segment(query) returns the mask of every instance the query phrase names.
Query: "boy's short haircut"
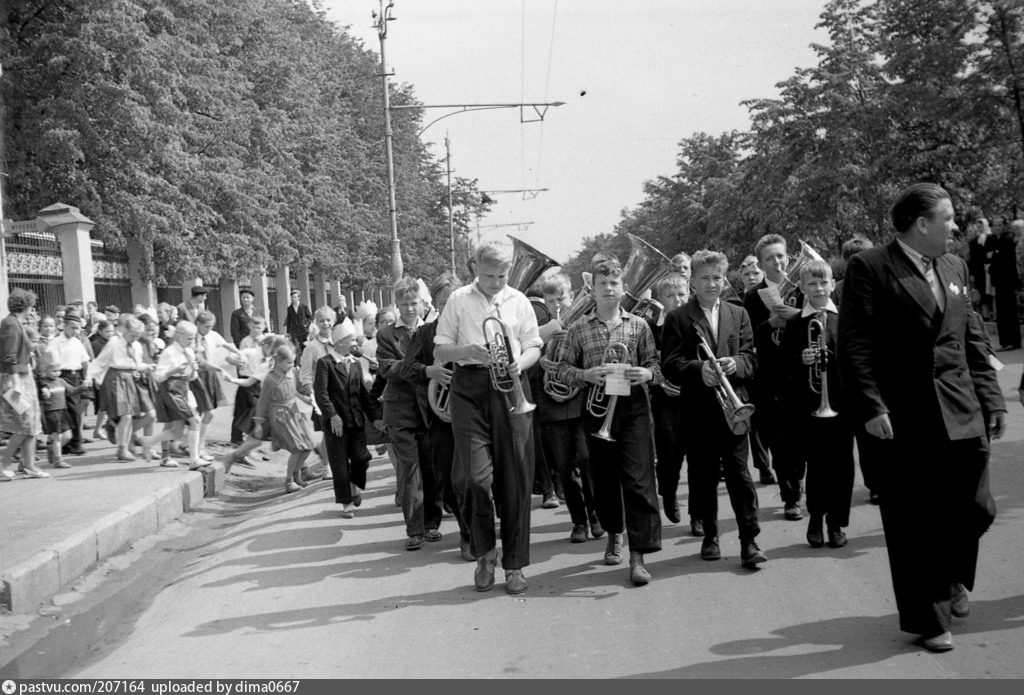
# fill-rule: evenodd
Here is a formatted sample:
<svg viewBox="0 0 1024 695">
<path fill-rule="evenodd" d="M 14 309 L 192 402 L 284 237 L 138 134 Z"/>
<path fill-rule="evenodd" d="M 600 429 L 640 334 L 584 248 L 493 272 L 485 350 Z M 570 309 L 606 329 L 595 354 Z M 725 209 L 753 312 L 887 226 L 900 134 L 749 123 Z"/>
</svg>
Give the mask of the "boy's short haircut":
<svg viewBox="0 0 1024 695">
<path fill-rule="evenodd" d="M 655 286 L 655 296 L 661 298 L 668 290 L 680 288 L 687 289 L 687 282 L 683 275 L 679 273 L 671 273 L 658 280 Z"/>
<path fill-rule="evenodd" d="M 613 257 L 606 257 L 606 259 L 594 264 L 592 268 L 592 272 L 595 277 L 599 275 L 615 278 L 621 277 L 623 269 L 618 260 Z"/>
<path fill-rule="evenodd" d="M 759 266 L 758 258 L 754 255 L 747 255 L 743 260 L 739 267 L 739 269 L 741 272 L 748 267 L 753 266 Z"/>
<path fill-rule="evenodd" d="M 397 281 L 393 287 L 393 293 L 395 302 L 402 301 L 410 296 L 418 300 L 419 298 L 419 288 L 415 279 L 407 275 Z"/>
<path fill-rule="evenodd" d="M 208 324 L 212 325 L 215 323 L 216 319 L 215 315 L 211 312 L 207 310 L 198 313 L 195 320 L 195 324 L 201 324 L 205 325 Z"/>
<path fill-rule="evenodd" d="M 833 275 L 831 266 L 825 260 L 810 259 L 800 268 L 800 281 L 804 282 L 812 278 L 825 279 L 831 279 Z"/>
<path fill-rule="evenodd" d="M 679 252 L 673 256 L 670 260 L 671 263 L 679 269 L 681 265 L 684 261 L 692 262 L 691 256 L 685 252 Z"/>
<path fill-rule="evenodd" d="M 776 244 L 782 244 L 785 249 L 786 247 L 786 242 L 785 238 L 778 234 L 766 234 L 759 239 L 755 244 L 753 251 L 754 251 L 754 255 L 760 262 L 762 251 L 768 246 Z"/>
<path fill-rule="evenodd" d="M 847 261 L 853 256 L 862 251 L 873 248 L 873 242 L 869 239 L 863 236 L 857 235 L 843 243 L 841 247 L 841 255 L 843 260 Z"/>
<path fill-rule="evenodd" d="M 189 321 L 182 320 L 178 322 L 175 327 L 175 333 L 185 335 L 189 337 L 195 337 L 197 334 L 197 330 L 195 324 Z"/>
<path fill-rule="evenodd" d="M 541 291 L 543 296 L 561 296 L 571 290 L 571 284 L 568 277 L 563 273 L 555 273 L 543 281 L 541 285 Z"/>
<path fill-rule="evenodd" d="M 511 264 L 513 259 L 513 253 L 511 247 L 505 244 L 498 242 L 487 242 L 476 249 L 473 255 L 473 261 L 475 265 L 505 266 Z"/>
<path fill-rule="evenodd" d="M 250 316 L 246 316 L 245 319 L 247 327 L 251 327 L 257 324 L 266 325 L 266 320 L 264 317 L 257 315 Z"/>
<path fill-rule="evenodd" d="M 713 265 L 720 267 L 723 273 L 728 269 L 728 259 L 724 253 L 719 252 L 706 249 L 701 249 L 694 254 L 691 260 L 692 275 L 696 276 L 698 269 L 702 268 L 709 265 Z"/>
<path fill-rule="evenodd" d="M 463 285 L 457 276 L 448 271 L 439 276 L 430 284 L 429 289 L 432 299 L 446 289 L 453 291 Z"/>
</svg>

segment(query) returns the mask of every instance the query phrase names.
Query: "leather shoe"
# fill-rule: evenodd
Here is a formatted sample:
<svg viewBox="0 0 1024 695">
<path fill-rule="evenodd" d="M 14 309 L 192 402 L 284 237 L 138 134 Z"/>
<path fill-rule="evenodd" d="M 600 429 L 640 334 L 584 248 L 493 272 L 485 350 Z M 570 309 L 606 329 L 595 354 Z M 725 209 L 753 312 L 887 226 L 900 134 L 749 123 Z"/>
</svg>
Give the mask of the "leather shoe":
<svg viewBox="0 0 1024 695">
<path fill-rule="evenodd" d="M 968 616 L 970 612 L 969 600 L 969 596 L 967 591 L 963 584 L 958 583 L 954 583 L 952 587 L 951 614 L 958 618 L 964 618 Z"/>
<path fill-rule="evenodd" d="M 488 591 L 494 586 L 494 574 L 497 561 L 497 556 L 496 547 L 492 549 L 477 559 L 477 566 L 474 576 L 474 581 L 476 590 L 482 592 Z"/>
<path fill-rule="evenodd" d="M 663 507 L 666 518 L 673 523 L 679 523 L 681 519 L 679 508 L 676 500 L 670 500 L 666 498 L 663 501 Z"/>
<path fill-rule="evenodd" d="M 621 534 L 617 533 L 609 534 L 604 557 L 604 563 L 607 565 L 617 565 L 622 563 L 622 545 Z"/>
<path fill-rule="evenodd" d="M 947 631 L 939 635 L 928 638 L 922 639 L 922 645 L 931 652 L 938 653 L 950 651 L 953 649 L 953 643 L 951 631 Z"/>
<path fill-rule="evenodd" d="M 581 543 L 586 542 L 588 530 L 586 524 L 575 524 L 570 535 L 570 543 Z"/>
<path fill-rule="evenodd" d="M 605 532 L 599 521 L 596 517 L 593 517 L 590 522 L 590 533 L 593 538 L 598 539 L 604 536 Z"/>
<path fill-rule="evenodd" d="M 467 562 L 472 562 L 476 560 L 471 551 L 470 541 L 467 539 L 460 538 L 459 547 L 460 545 L 460 553 L 463 560 Z"/>
<path fill-rule="evenodd" d="M 806 537 L 811 548 L 820 548 L 824 546 L 823 519 L 821 516 L 811 515 Z"/>
<path fill-rule="evenodd" d="M 513 569 L 505 571 L 505 584 L 506 592 L 510 595 L 516 595 L 525 592 L 527 588 L 527 582 L 521 570 L 517 569 Z"/>
<path fill-rule="evenodd" d="M 760 564 L 766 562 L 767 558 L 754 541 L 751 541 L 743 543 L 741 554 L 741 562 L 743 566 L 752 569 L 756 568 Z"/>
<path fill-rule="evenodd" d="M 423 545 L 425 541 L 424 536 L 419 534 L 408 537 L 405 546 L 407 550 L 412 551 L 420 549 Z"/>
<path fill-rule="evenodd" d="M 803 515 L 798 504 L 786 504 L 784 507 L 784 518 L 787 520 L 797 521 L 802 519 Z"/>
<path fill-rule="evenodd" d="M 828 544 L 830 548 L 838 549 L 846 546 L 848 542 L 846 534 L 840 529 L 828 529 Z"/>
<path fill-rule="evenodd" d="M 630 579 L 634 585 L 640 586 L 648 584 L 651 580 L 651 576 L 644 564 L 643 554 L 631 550 L 629 563 L 630 571 Z"/>
<path fill-rule="evenodd" d="M 430 542 L 439 542 L 442 538 L 442 534 L 436 529 L 426 529 L 424 536 L 425 541 Z"/>
<path fill-rule="evenodd" d="M 759 478 L 759 482 L 762 484 L 776 484 L 777 480 L 771 471 L 761 471 Z"/>
<path fill-rule="evenodd" d="M 559 507 L 560 505 L 559 501 L 557 497 L 554 493 L 549 493 L 544 496 L 541 506 L 541 508 L 546 509 L 554 509 Z"/>
<path fill-rule="evenodd" d="M 706 537 L 702 543 L 700 554 L 701 559 L 708 561 L 713 561 L 721 559 L 721 553 L 718 538 L 713 536 L 711 537 Z"/>
<path fill-rule="evenodd" d="M 692 518 L 691 516 L 690 523 L 690 532 L 691 536 L 696 537 L 703 537 L 705 534 L 702 521 L 700 519 Z"/>
</svg>

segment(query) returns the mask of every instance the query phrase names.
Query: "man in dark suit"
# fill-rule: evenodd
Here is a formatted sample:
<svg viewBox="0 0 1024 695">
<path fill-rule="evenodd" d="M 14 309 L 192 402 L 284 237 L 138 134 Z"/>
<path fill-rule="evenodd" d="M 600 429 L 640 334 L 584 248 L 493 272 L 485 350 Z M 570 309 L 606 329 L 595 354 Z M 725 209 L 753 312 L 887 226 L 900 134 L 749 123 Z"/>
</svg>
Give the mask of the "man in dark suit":
<svg viewBox="0 0 1024 695">
<path fill-rule="evenodd" d="M 881 512 L 901 630 L 920 635 L 923 645 L 934 652 L 952 649 L 951 616 L 964 617 L 969 610 L 967 592 L 974 585 L 979 539 L 994 519 L 995 508 L 988 484 L 988 439 L 1002 436 L 1005 405 L 989 355 L 989 344 L 971 305 L 966 263 L 945 251 L 948 238 L 957 231 L 952 203 L 947 192 L 935 184 L 914 184 L 902 193 L 891 211 L 897 239 L 849 258 L 839 316 L 838 336 L 840 372 L 853 421 L 879 440 L 878 483 L 881 487 Z"/>
<path fill-rule="evenodd" d="M 285 332 L 291 339 L 297 350 L 296 360 L 298 360 L 307 338 L 310 325 L 312 321 L 312 314 L 308 306 L 301 302 L 301 290 L 293 289 L 290 294 L 290 303 L 286 311 Z"/>
<path fill-rule="evenodd" d="M 249 334 L 249 326 L 248 321 L 254 314 L 254 293 L 249 289 L 240 289 L 239 296 L 241 307 L 233 311 L 230 317 L 230 335 L 236 347 L 240 347 L 240 343 L 243 338 Z"/>
<path fill-rule="evenodd" d="M 1020 280 L 1017 268 L 1016 241 L 1012 225 L 1003 222 L 992 244 L 991 260 L 989 270 L 995 295 L 996 321 L 1000 346 L 998 350 L 1012 350 L 1021 348 L 1021 330 L 1018 317 L 1017 292 L 1020 286 Z"/>
<path fill-rule="evenodd" d="M 420 302 L 418 285 L 412 277 L 406 277 L 395 284 L 394 295 L 400 318 L 395 323 L 380 330 L 376 336 L 377 342 L 378 379 L 386 379 L 382 397 L 384 420 L 397 463 L 397 486 L 406 526 L 406 550 L 417 550 L 426 542 L 435 542 L 441 540 L 439 528 L 443 512 L 440 496 L 435 485 L 427 428 L 428 416 L 421 401 L 416 397 L 417 386 L 415 382 L 402 377 L 398 364 L 405 358 L 413 333 L 424 323 L 419 315 Z"/>
<path fill-rule="evenodd" d="M 207 288 L 200 286 L 192 286 L 190 293 L 190 300 L 181 302 L 177 307 L 178 311 L 178 319 L 189 321 L 194 323 L 198 314 L 206 309 L 206 300 L 208 292 Z"/>
</svg>

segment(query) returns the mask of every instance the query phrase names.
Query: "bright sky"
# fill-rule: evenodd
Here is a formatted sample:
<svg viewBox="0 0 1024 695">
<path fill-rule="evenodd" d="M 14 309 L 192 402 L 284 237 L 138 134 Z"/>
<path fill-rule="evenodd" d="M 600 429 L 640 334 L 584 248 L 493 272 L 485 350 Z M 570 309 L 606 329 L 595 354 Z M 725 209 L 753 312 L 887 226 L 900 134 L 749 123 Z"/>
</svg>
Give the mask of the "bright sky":
<svg viewBox="0 0 1024 695">
<path fill-rule="evenodd" d="M 450 135 L 454 175 L 477 180 L 482 191 L 549 188 L 526 201 L 521 194 L 500 194 L 491 213 L 481 220 L 484 241 L 511 233 L 561 262 L 579 250 L 582 238 L 612 231 L 623 210 L 642 201 L 644 181 L 674 173 L 678 140 L 699 131 L 717 134 L 725 130 L 749 128 L 749 117 L 740 100 L 776 96 L 775 84 L 815 61 L 809 44 L 828 40 L 823 31 L 813 29 L 826 0 L 396 0 L 385 49 L 395 82 L 410 83 L 423 104 L 567 102 L 548 111 L 544 122 L 521 123 L 517 109 L 458 114 L 430 126 L 422 137 L 435 144 L 434 153 L 443 158 L 445 134 Z M 323 0 L 328 16 L 378 52 L 379 45 L 370 12 L 379 9 L 377 0 Z M 533 222 L 526 228 L 494 228 L 487 225 Z M 424 123 L 447 112 L 430 109 Z M 677 249 L 661 249 L 671 256 Z"/>
</svg>

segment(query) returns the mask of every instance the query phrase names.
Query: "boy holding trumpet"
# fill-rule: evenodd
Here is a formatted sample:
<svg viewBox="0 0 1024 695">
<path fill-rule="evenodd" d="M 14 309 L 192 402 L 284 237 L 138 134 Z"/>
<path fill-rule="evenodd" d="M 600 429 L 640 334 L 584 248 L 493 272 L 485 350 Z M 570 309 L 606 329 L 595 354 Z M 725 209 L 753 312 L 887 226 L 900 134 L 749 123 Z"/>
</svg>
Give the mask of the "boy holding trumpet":
<svg viewBox="0 0 1024 695">
<path fill-rule="evenodd" d="M 652 577 L 644 564 L 644 554 L 661 550 L 661 524 L 652 462 L 650 409 L 642 384 L 661 379 L 657 351 L 651 331 L 643 319 L 621 309 L 619 305 L 626 289 L 622 281 L 622 267 L 616 259 L 604 259 L 593 266 L 593 291 L 596 302 L 595 310 L 574 323 L 569 329 L 558 355 L 556 378 L 566 385 L 587 387 L 582 427 L 589 435 L 589 458 L 597 502 L 598 516 L 608 536 L 604 561 L 608 566 L 622 563 L 622 533 L 625 526 L 630 552 L 630 580 L 636 585 L 646 585 Z"/>
<path fill-rule="evenodd" d="M 823 525 L 827 523 L 829 547 L 840 548 L 848 544 L 843 528 L 848 525 L 854 480 L 853 431 L 845 417 L 837 411 L 841 402 L 836 345 L 838 310 L 830 297 L 834 284 L 830 266 L 824 261 L 810 260 L 801 268 L 799 282 L 804 298 L 802 310 L 788 320 L 780 343 L 788 418 L 796 428 L 792 437 L 795 458 L 807 469 L 806 502 L 810 518 L 806 537 L 810 547 L 819 548 L 825 544 Z"/>
<path fill-rule="evenodd" d="M 746 405 L 746 383 L 754 376 L 755 360 L 750 321 L 745 309 L 721 300 L 728 262 L 724 254 L 702 249 L 692 257 L 692 283 L 694 295 L 686 305 L 669 313 L 662 332 L 662 366 L 665 377 L 688 395 L 681 403 L 680 432 L 688 444 L 690 482 L 690 516 L 702 520 L 704 535 L 700 558 L 711 561 L 721 559 L 717 515 L 717 493 L 720 468 L 724 474 L 727 490 L 737 521 L 743 566 L 753 569 L 767 560 L 754 539 L 759 533 L 757 496 L 747 466 L 750 405 Z"/>
</svg>

